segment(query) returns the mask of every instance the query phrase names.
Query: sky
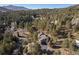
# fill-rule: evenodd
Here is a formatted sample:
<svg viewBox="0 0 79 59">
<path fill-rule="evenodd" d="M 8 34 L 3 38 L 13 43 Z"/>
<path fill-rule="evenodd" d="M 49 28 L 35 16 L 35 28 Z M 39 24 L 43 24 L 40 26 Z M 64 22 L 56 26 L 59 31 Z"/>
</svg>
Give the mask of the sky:
<svg viewBox="0 0 79 59">
<path fill-rule="evenodd" d="M 31 9 L 35 9 L 48 8 L 52 8 L 50 9 L 55 8 L 63 8 L 68 7 L 74 5 L 72 4 L 14 4 L 12 5 L 19 6 L 25 7 Z M 8 4 L 0 4 L 0 6 L 6 6 L 10 4 Z"/>
</svg>

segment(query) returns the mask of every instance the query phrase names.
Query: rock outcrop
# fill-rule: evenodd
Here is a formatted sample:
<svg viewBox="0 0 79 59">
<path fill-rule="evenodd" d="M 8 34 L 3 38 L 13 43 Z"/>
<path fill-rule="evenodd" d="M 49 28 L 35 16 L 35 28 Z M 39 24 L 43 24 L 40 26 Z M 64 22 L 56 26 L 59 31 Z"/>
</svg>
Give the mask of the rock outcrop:
<svg viewBox="0 0 79 59">
<path fill-rule="evenodd" d="M 48 46 L 50 41 L 50 37 L 45 34 L 42 32 L 38 34 L 38 38 L 40 46 L 41 46 L 41 50 L 45 50 L 48 51 Z"/>
</svg>

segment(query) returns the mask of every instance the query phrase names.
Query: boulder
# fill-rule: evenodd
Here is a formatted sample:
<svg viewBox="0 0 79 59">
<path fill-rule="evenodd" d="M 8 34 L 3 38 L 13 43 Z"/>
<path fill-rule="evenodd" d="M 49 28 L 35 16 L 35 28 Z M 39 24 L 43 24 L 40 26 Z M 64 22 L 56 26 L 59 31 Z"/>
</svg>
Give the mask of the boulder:
<svg viewBox="0 0 79 59">
<path fill-rule="evenodd" d="M 41 50 L 46 50 L 47 52 L 48 48 L 48 45 L 50 41 L 50 37 L 42 32 L 38 34 L 38 38 L 40 46 L 41 46 Z"/>
<path fill-rule="evenodd" d="M 79 40 L 75 40 L 76 44 L 76 45 L 79 49 Z"/>
</svg>

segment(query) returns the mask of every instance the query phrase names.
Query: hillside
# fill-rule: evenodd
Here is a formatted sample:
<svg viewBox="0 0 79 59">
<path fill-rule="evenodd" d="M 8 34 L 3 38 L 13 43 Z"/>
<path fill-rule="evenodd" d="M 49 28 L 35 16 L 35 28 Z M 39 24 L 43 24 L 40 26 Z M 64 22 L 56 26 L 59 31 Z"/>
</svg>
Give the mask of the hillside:
<svg viewBox="0 0 79 59">
<path fill-rule="evenodd" d="M 0 7 L 0 11 L 4 12 L 7 11 L 11 11 L 3 7 Z"/>
<path fill-rule="evenodd" d="M 10 5 L 6 6 L 2 6 L 7 9 L 16 11 L 19 10 L 30 10 L 28 8 L 17 6 Z"/>
<path fill-rule="evenodd" d="M 18 10 L 17 11 L 1 12 L 0 13 L 0 54 L 3 55 L 75 55 L 77 54 L 78 56 L 79 52 L 78 53 L 79 49 L 79 14 L 78 5 L 74 5 L 76 6 L 71 6 L 66 8 L 62 8 L 46 9 L 41 9 L 25 10 L 21 10 L 23 9 L 19 10 L 17 7 Z M 76 7 L 78 8 L 76 9 L 75 7 Z M 15 7 L 14 9 L 16 9 Z"/>
</svg>

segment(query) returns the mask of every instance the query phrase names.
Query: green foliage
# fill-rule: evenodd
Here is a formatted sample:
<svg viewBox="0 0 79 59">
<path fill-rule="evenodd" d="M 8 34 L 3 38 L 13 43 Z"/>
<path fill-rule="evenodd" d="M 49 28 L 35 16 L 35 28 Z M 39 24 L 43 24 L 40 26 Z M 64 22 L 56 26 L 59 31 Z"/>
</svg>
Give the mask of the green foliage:
<svg viewBox="0 0 79 59">
<path fill-rule="evenodd" d="M 19 39 L 17 38 L 15 38 L 12 34 L 14 33 L 4 33 L 6 30 L 6 29 L 11 27 L 11 23 L 14 22 L 18 23 L 17 24 L 17 26 L 16 24 L 17 28 L 27 28 L 27 30 L 31 33 L 30 40 L 29 38 L 30 43 L 33 42 L 37 42 L 38 40 L 38 36 L 37 38 L 38 33 L 37 31 L 41 31 L 39 30 L 46 31 L 50 34 L 52 39 L 52 43 L 54 43 L 58 40 L 56 39 L 59 39 L 56 34 L 58 29 L 62 27 L 63 26 L 67 29 L 65 30 L 69 30 L 70 29 L 78 31 L 79 29 L 78 25 L 76 29 L 76 27 L 72 28 L 71 22 L 74 16 L 75 17 L 79 17 L 78 14 L 79 16 L 79 8 L 73 9 L 75 8 L 60 8 L 62 9 L 58 8 L 60 9 L 42 9 L 32 10 L 20 11 L 16 11 L 0 12 L 0 53 L 1 54 L 10 54 L 16 46 L 15 44 L 18 43 L 15 41 Z M 67 39 L 63 41 L 62 46 L 62 48 L 70 48 L 71 50 L 75 49 L 73 46 L 73 42 L 69 40 L 73 40 L 69 38 L 67 38 Z M 39 44 L 35 43 L 33 48 L 31 44 L 31 53 L 33 54 L 37 54 L 37 51 L 38 53 L 40 46 L 39 48 Z M 60 51 L 58 51 L 54 54 L 60 54 Z M 34 26 L 37 30 L 35 31 L 33 29 Z M 55 22 L 55 21 L 58 21 L 56 25 Z M 53 23 L 50 22 L 54 21 L 53 22 Z M 4 32 L 2 33 L 1 33 L 2 31 Z M 4 30 L 2 30 L 3 28 Z"/>
<path fill-rule="evenodd" d="M 4 39 L 3 37 L 2 41 L 0 41 L 0 54 L 11 54 L 12 51 L 15 46 L 14 42 L 15 44 L 15 41 L 13 41 L 13 37 L 14 38 L 11 33 L 5 33 L 4 35 Z"/>
<path fill-rule="evenodd" d="M 64 42 L 62 43 L 62 47 L 65 48 L 69 48 L 69 45 L 70 43 L 68 39 L 64 40 Z"/>
</svg>

